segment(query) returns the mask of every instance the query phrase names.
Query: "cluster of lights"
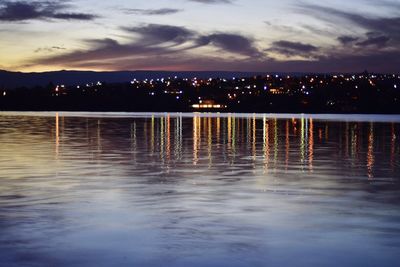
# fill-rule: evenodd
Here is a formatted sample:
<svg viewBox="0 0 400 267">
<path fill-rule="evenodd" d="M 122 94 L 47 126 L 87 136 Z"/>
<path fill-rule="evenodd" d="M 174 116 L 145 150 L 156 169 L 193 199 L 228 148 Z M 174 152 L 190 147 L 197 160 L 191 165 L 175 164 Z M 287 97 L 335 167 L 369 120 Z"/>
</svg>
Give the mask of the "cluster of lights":
<svg viewBox="0 0 400 267">
<path fill-rule="evenodd" d="M 374 75 L 370 74 L 358 75 L 351 75 L 339 74 L 331 76 L 312 75 L 300 77 L 282 76 L 276 74 L 272 75 L 268 74 L 262 78 L 257 77 L 245 78 L 241 78 L 233 77 L 229 80 L 230 84 L 227 85 L 221 84 L 229 81 L 226 79 L 212 78 L 203 79 L 193 78 L 183 78 L 173 77 L 141 80 L 133 79 L 130 83 L 138 89 L 143 88 L 150 89 L 146 92 L 151 96 L 166 94 L 170 95 L 178 100 L 183 99 L 184 90 L 180 90 L 177 88 L 201 88 L 204 86 L 214 86 L 218 88 L 226 90 L 230 94 L 225 95 L 226 100 L 234 100 L 240 102 L 237 95 L 286 95 L 297 94 L 308 95 L 313 94 L 315 89 L 320 88 L 325 85 L 339 86 L 343 84 L 347 88 L 354 88 L 358 90 L 363 87 L 363 84 L 381 89 L 380 85 L 381 81 L 386 82 L 385 78 L 393 81 L 385 85 L 397 90 L 398 82 L 395 78 L 400 80 L 400 76 L 396 75 Z M 67 94 L 64 85 L 58 85 L 52 93 L 55 96 L 63 95 Z M 85 87 L 93 87 L 94 91 L 102 90 L 98 87 L 105 85 L 99 81 L 92 83 L 87 83 Z M 218 108 L 216 104 L 210 104 L 200 103 L 198 108 Z M 1 95 L 6 96 L 5 90 Z M 77 89 L 81 89 L 81 86 L 76 86 Z M 260 93 L 263 89 L 266 93 Z M 221 104 L 219 108 L 224 108 Z M 236 92 L 234 95 L 231 91 Z M 84 88 L 81 92 L 85 92 Z"/>
<path fill-rule="evenodd" d="M 227 108 L 227 106 L 226 105 L 216 104 L 195 104 L 191 106 L 193 107 L 191 108 L 198 109 L 220 109 Z"/>
</svg>

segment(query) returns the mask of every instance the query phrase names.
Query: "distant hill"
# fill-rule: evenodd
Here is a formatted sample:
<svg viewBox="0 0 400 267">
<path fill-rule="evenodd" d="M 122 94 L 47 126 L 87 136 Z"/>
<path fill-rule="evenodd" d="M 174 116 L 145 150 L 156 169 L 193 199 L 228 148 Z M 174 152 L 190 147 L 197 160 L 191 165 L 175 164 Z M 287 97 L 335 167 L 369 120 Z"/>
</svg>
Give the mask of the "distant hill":
<svg viewBox="0 0 400 267">
<path fill-rule="evenodd" d="M 215 71 L 195 71 L 181 72 L 159 71 L 127 71 L 105 72 L 83 71 L 60 71 L 36 73 L 32 73 L 12 72 L 0 70 L 0 89 L 11 89 L 19 87 L 23 87 L 46 86 L 51 82 L 55 84 L 75 85 L 100 81 L 103 82 L 113 83 L 120 82 L 128 82 L 136 78 L 137 80 L 150 79 L 154 79 L 166 77 L 172 77 L 176 76 L 184 78 L 192 78 L 196 77 L 201 78 L 218 78 L 246 77 L 263 74 L 260 72 L 237 72 Z"/>
</svg>

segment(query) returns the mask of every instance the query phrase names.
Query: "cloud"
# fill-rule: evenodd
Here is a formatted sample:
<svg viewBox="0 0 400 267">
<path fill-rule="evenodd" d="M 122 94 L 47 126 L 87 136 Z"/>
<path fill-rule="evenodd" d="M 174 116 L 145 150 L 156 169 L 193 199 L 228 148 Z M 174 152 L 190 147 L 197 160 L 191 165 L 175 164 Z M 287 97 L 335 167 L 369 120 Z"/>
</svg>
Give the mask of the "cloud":
<svg viewBox="0 0 400 267">
<path fill-rule="evenodd" d="M 181 9 L 165 8 L 162 8 L 158 9 L 126 9 L 125 12 L 129 14 L 148 15 L 168 15 L 178 13 L 182 11 Z"/>
<path fill-rule="evenodd" d="M 226 33 L 215 33 L 208 35 L 202 36 L 197 39 L 197 45 L 202 46 L 208 45 L 210 44 L 223 50 L 229 52 L 252 57 L 263 56 L 260 52 L 254 45 L 254 41 L 250 38 L 238 34 Z"/>
<path fill-rule="evenodd" d="M 341 44 L 346 45 L 351 44 L 359 40 L 359 38 L 357 37 L 345 35 L 337 37 L 337 39 Z"/>
<path fill-rule="evenodd" d="M 51 18 L 55 19 L 66 20 L 92 20 L 96 18 L 96 16 L 90 14 L 80 13 L 56 13 L 51 16 Z"/>
<path fill-rule="evenodd" d="M 59 55 L 40 57 L 32 61 L 32 65 L 66 65 L 70 68 L 75 67 L 90 66 L 96 68 L 96 63 L 98 66 L 113 66 L 119 69 L 123 65 L 141 66 L 145 65 L 149 67 L 150 62 L 159 62 L 154 66 L 164 66 L 162 60 L 168 59 L 168 66 L 173 65 L 173 60 L 179 65 L 189 65 L 188 60 L 194 58 L 197 60 L 192 63 L 198 62 L 200 57 L 204 59 L 214 57 L 210 54 L 206 54 L 196 55 L 195 49 L 208 46 L 217 48 L 222 51 L 237 55 L 244 56 L 249 59 L 252 58 L 257 61 L 265 58 L 265 55 L 256 48 L 252 39 L 238 34 L 226 33 L 214 33 L 206 35 L 201 35 L 197 32 L 183 27 L 167 25 L 153 24 L 145 24 L 134 27 L 123 27 L 122 29 L 127 36 L 127 42 L 124 42 L 109 38 L 86 40 L 87 49 L 78 50 Z M 219 60 L 223 60 L 222 56 L 218 56 Z M 118 68 L 116 62 L 121 65 Z"/>
<path fill-rule="evenodd" d="M 363 41 L 356 43 L 357 46 L 367 47 L 368 46 L 385 47 L 390 40 L 390 38 L 386 36 L 382 35 L 381 35 L 378 33 L 370 32 L 372 33 L 367 33 L 367 39 Z"/>
<path fill-rule="evenodd" d="M 340 43 L 347 46 L 350 45 L 355 45 L 361 47 L 369 47 L 374 46 L 380 48 L 385 47 L 391 39 L 389 37 L 382 35 L 378 33 L 371 32 L 366 34 L 366 39 L 362 40 L 359 39 L 363 39 L 361 37 L 357 37 L 344 35 L 345 36 L 339 36 L 337 39 Z"/>
<path fill-rule="evenodd" d="M 73 51 L 65 51 L 65 53 L 40 56 L 30 62 L 31 65 L 53 66 L 72 69 L 113 70 L 213 70 L 256 71 L 273 71 L 294 72 L 298 71 L 311 72 L 353 72 L 367 69 L 371 71 L 394 72 L 400 63 L 400 51 L 396 49 L 387 49 L 379 46 L 391 44 L 392 39 L 386 41 L 383 37 L 392 38 L 377 31 L 366 31 L 365 35 L 358 36 L 348 35 L 341 35 L 337 39 L 343 46 L 334 46 L 327 48 L 316 46 L 312 44 L 287 40 L 278 40 L 265 50 L 260 49 L 253 38 L 241 34 L 220 32 L 202 33 L 185 27 L 159 24 L 143 24 L 137 26 L 119 28 L 123 31 L 125 39 L 116 40 L 111 38 L 84 40 L 87 48 Z M 277 60 L 268 58 L 264 51 L 271 51 L 287 56 L 289 60 Z M 218 48 L 218 53 L 212 52 L 206 48 Z M 242 57 L 227 56 L 224 52 Z M 302 57 L 301 60 L 291 60 L 297 57 Z M 199 53 L 199 48 L 205 48 Z M 339 28 L 344 25 L 337 24 Z"/>
<path fill-rule="evenodd" d="M 327 58 L 334 62 L 338 62 L 350 64 L 347 58 L 351 58 L 356 61 L 353 65 L 364 66 L 365 69 L 378 66 L 374 62 L 382 62 L 380 56 L 385 59 L 386 65 L 383 64 L 380 66 L 382 70 L 394 69 L 398 62 L 395 58 L 391 58 L 391 56 L 400 56 L 400 16 L 387 17 L 368 15 L 347 11 L 343 11 L 335 8 L 305 4 L 299 7 L 304 12 L 305 10 L 314 17 L 320 20 L 330 23 L 331 27 L 335 27 L 336 32 L 340 32 L 344 29 L 351 29 L 354 34 L 348 35 L 339 35 L 336 40 L 343 46 L 337 47 L 333 46 L 325 50 L 325 57 L 318 60 L 325 62 Z M 381 3 L 385 6 L 388 2 Z M 394 3 L 389 3 L 392 7 Z M 368 66 L 367 62 L 372 65 Z"/>
<path fill-rule="evenodd" d="M 317 47 L 310 44 L 306 44 L 299 42 L 294 42 L 283 40 L 282 40 L 272 43 L 272 46 L 266 51 L 272 51 L 289 57 L 296 56 L 303 56 L 310 57 L 313 53 L 318 51 L 319 50 Z"/>
<path fill-rule="evenodd" d="M 313 5 L 303 5 L 299 9 L 310 11 L 312 11 L 311 14 L 318 19 L 327 21 L 334 22 L 337 27 L 346 26 L 348 27 L 349 22 L 354 25 L 360 28 L 369 32 L 375 32 L 393 39 L 400 41 L 400 17 L 373 17 L 345 11 L 340 10 L 332 8 Z"/>
<path fill-rule="evenodd" d="M 248 56 L 260 56 L 260 51 L 254 46 L 254 42 L 251 38 L 243 36 L 239 34 L 227 33 L 211 33 L 213 34 L 199 36 L 197 32 L 188 29 L 184 27 L 156 24 L 149 24 L 137 27 L 123 27 L 125 31 L 139 35 L 140 40 L 137 42 L 143 45 L 148 45 L 152 46 L 161 44 L 165 45 L 169 43 L 171 47 L 191 42 L 195 43 L 185 48 L 187 50 L 210 45 L 219 48 L 224 51 L 236 54 Z"/>
<path fill-rule="evenodd" d="M 86 21 L 95 19 L 97 16 L 91 14 L 70 12 L 66 11 L 69 7 L 69 5 L 54 1 L 5 1 L 0 0 L 0 21 L 10 22 L 14 22 L 32 20 L 54 19 L 55 20 L 82 20 Z"/>
<path fill-rule="evenodd" d="M 188 43 L 194 38 L 195 33 L 183 27 L 154 24 L 148 24 L 136 27 L 125 27 L 121 29 L 129 35 L 128 42 L 124 43 L 111 38 L 84 40 L 88 47 L 86 50 L 77 50 L 65 54 L 40 58 L 36 59 L 32 64 L 51 65 L 60 65 L 64 64 L 74 66 L 82 64 L 89 65 L 100 60 L 105 63 L 110 61 L 114 62 L 122 60 L 131 61 L 146 60 L 142 58 L 147 58 L 174 55 L 185 52 L 185 48 L 179 48 L 178 46 Z"/>
<path fill-rule="evenodd" d="M 295 27 L 286 25 L 282 25 L 276 24 L 272 22 L 268 21 L 264 21 L 265 24 L 269 29 L 270 30 L 276 31 L 280 33 L 284 32 L 286 34 L 291 34 L 295 35 L 304 34 L 304 31 Z"/>
<path fill-rule="evenodd" d="M 140 36 L 140 43 L 143 45 L 157 45 L 163 43 L 172 43 L 176 45 L 184 43 L 193 37 L 195 34 L 194 32 L 184 27 L 166 25 L 156 24 L 149 24 L 136 27 L 125 27 L 122 29 L 129 33 L 133 33 Z"/>
<path fill-rule="evenodd" d="M 51 53 L 56 51 L 65 50 L 66 50 L 66 48 L 58 46 L 53 46 L 51 47 L 44 47 L 38 48 L 33 52 L 38 53 L 44 52 L 49 53 Z"/>
<path fill-rule="evenodd" d="M 73 67 L 84 63 L 88 65 L 93 64 L 93 62 L 105 62 L 121 60 L 131 61 L 138 57 L 148 57 L 154 55 L 169 54 L 167 50 L 159 47 L 154 47 L 144 46 L 134 43 L 122 44 L 113 39 L 105 38 L 107 39 L 92 40 L 88 40 L 87 43 L 90 47 L 86 50 L 78 50 L 60 55 L 51 56 L 39 58 L 33 61 L 32 64 L 47 65 L 65 65 Z M 100 63 L 100 66 L 104 63 Z"/>
<path fill-rule="evenodd" d="M 232 4 L 233 2 L 233 0 L 188 0 L 188 1 L 201 3 L 204 4 Z"/>
</svg>

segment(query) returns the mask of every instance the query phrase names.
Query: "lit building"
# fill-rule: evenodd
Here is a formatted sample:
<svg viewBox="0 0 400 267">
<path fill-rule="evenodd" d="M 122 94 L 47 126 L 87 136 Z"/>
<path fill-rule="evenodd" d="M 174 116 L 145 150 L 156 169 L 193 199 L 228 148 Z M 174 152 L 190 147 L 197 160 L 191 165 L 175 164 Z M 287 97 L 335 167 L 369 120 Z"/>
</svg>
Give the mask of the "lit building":
<svg viewBox="0 0 400 267">
<path fill-rule="evenodd" d="M 200 100 L 198 104 L 194 104 L 193 103 L 192 108 L 201 110 L 202 109 L 226 109 L 227 107 L 227 106 L 222 104 L 218 104 L 213 100 Z"/>
</svg>

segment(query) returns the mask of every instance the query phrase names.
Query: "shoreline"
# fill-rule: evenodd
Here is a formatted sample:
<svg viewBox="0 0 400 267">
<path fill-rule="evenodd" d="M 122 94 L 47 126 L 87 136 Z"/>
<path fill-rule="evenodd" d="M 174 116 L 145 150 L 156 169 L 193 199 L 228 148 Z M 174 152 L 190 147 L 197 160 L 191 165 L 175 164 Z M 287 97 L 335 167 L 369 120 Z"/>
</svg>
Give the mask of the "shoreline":
<svg viewBox="0 0 400 267">
<path fill-rule="evenodd" d="M 108 111 L 106 112 L 100 111 L 22 111 L 0 111 L 0 116 L 20 116 L 43 117 L 53 117 L 57 116 L 64 117 L 77 117 L 100 118 L 146 118 L 150 117 L 161 118 L 167 116 L 174 118 L 191 118 L 195 117 L 208 118 L 247 118 L 251 117 L 257 119 L 309 119 L 329 121 L 341 121 L 376 122 L 400 122 L 400 114 L 347 114 L 333 113 L 329 114 L 321 113 L 237 113 L 233 112 L 229 113 L 205 112 L 199 113 L 201 112 L 122 112 Z"/>
</svg>

